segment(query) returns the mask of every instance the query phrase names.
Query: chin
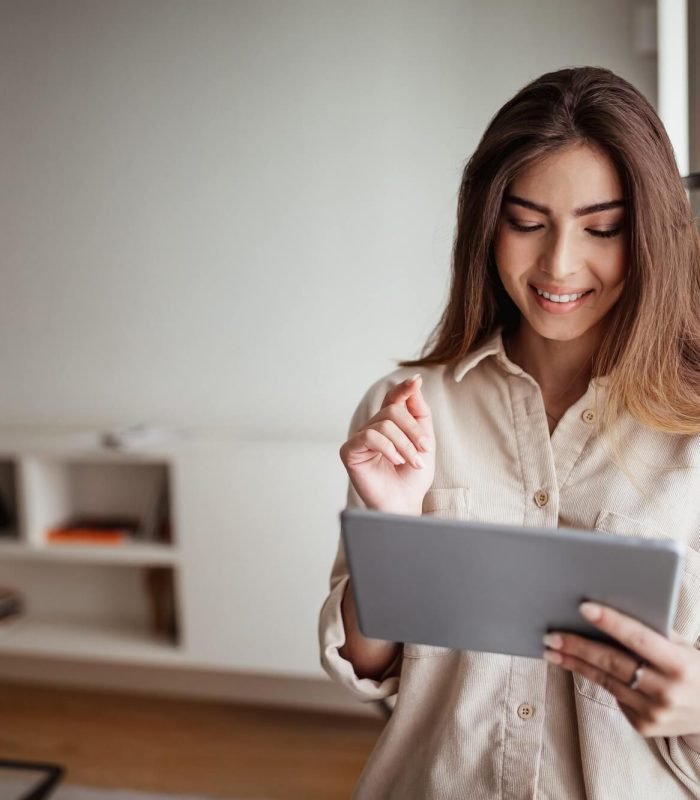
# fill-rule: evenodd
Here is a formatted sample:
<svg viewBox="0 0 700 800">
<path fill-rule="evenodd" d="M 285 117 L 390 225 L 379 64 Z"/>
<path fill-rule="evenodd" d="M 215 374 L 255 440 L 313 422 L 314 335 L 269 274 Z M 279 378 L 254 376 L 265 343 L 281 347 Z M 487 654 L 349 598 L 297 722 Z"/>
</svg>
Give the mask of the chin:
<svg viewBox="0 0 700 800">
<path fill-rule="evenodd" d="M 548 323 L 538 319 L 534 321 L 526 317 L 529 327 L 536 333 L 543 338 L 554 341 L 564 342 L 577 340 L 583 336 L 595 326 L 595 323 L 587 324 L 576 323 L 572 321 L 564 320 L 554 320 Z"/>
</svg>

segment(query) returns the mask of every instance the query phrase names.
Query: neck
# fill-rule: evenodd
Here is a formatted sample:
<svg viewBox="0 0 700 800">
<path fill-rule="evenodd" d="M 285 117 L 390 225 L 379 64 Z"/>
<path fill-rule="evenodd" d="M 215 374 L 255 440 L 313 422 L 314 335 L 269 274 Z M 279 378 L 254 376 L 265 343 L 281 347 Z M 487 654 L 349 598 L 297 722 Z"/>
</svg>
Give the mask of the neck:
<svg viewBox="0 0 700 800">
<path fill-rule="evenodd" d="M 586 392 L 592 376 L 592 358 L 601 336 L 600 332 L 596 327 L 586 331 L 582 336 L 570 341 L 560 341 L 544 338 L 533 329 L 522 317 L 519 327 L 504 344 L 509 358 L 537 381 L 545 397 L 560 398 L 573 396 L 577 398 Z"/>
</svg>

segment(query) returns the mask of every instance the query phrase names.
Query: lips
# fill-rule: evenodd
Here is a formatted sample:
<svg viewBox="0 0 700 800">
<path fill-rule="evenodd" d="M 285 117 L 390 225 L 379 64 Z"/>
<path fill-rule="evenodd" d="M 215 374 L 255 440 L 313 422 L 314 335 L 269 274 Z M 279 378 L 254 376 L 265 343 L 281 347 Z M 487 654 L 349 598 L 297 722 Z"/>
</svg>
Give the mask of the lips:
<svg viewBox="0 0 700 800">
<path fill-rule="evenodd" d="M 587 302 L 589 296 L 595 290 L 589 290 L 576 300 L 565 302 L 560 302 L 549 300 L 539 294 L 533 285 L 529 285 L 533 293 L 533 296 L 538 306 L 548 313 L 554 315 L 566 314 L 574 311 Z"/>
</svg>

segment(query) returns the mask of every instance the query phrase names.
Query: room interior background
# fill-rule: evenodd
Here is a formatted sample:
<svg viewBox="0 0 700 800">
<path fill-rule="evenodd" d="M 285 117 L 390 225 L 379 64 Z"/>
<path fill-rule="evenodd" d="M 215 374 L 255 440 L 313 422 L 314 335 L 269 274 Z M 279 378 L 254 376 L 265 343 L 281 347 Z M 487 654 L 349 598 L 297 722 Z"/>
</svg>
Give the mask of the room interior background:
<svg viewBox="0 0 700 800">
<path fill-rule="evenodd" d="M 4 0 L 0 5 L 0 237 L 2 252 L 0 299 L 0 485 L 13 486 L 21 531 L 0 546 L 0 585 L 15 580 L 40 626 L 23 638 L 0 628 L 0 676 L 73 684 L 234 698 L 372 713 L 327 681 L 317 661 L 316 622 L 336 547 L 346 483 L 337 453 L 356 403 L 372 382 L 418 351 L 438 318 L 446 294 L 458 187 L 462 167 L 497 108 L 531 78 L 566 65 L 594 64 L 612 68 L 658 104 L 655 4 L 633 0 L 459 2 L 279 0 Z M 96 479 L 103 493 L 121 465 L 131 466 L 124 487 L 140 476 L 170 475 L 174 539 L 164 551 L 61 559 L 50 553 L 41 531 Z M 135 635 L 145 615 L 140 573 L 163 565 L 174 577 L 180 641 L 166 653 Z M 125 463 L 101 450 L 94 433 L 144 422 L 186 433 L 166 445 L 127 454 Z M 697 10 L 691 0 L 689 37 L 696 42 Z M 690 97 L 699 78 L 690 47 Z M 697 169 L 699 153 L 691 134 L 690 156 Z M 691 132 L 699 110 L 691 103 Z"/>
</svg>

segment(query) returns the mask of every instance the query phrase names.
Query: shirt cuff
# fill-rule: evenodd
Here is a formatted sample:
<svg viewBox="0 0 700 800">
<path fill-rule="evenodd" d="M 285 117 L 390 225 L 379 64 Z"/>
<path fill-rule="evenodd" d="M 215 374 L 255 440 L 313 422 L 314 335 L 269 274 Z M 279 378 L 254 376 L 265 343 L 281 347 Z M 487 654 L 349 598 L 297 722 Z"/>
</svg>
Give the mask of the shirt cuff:
<svg viewBox="0 0 700 800">
<path fill-rule="evenodd" d="M 333 589 L 328 596 L 321 610 L 319 620 L 319 638 L 322 666 L 329 676 L 346 687 L 360 700 L 364 702 L 378 701 L 397 693 L 400 676 L 390 674 L 395 671 L 402 654 L 396 657 L 378 680 L 358 677 L 351 662 L 339 655 L 338 650 L 345 644 L 346 636 L 342 616 L 341 603 L 350 576 L 344 576 Z"/>
<path fill-rule="evenodd" d="M 700 786 L 700 753 L 695 750 L 680 736 L 676 737 L 669 737 L 669 751 L 672 758 L 675 763 L 684 773 L 688 777 Z"/>
</svg>

